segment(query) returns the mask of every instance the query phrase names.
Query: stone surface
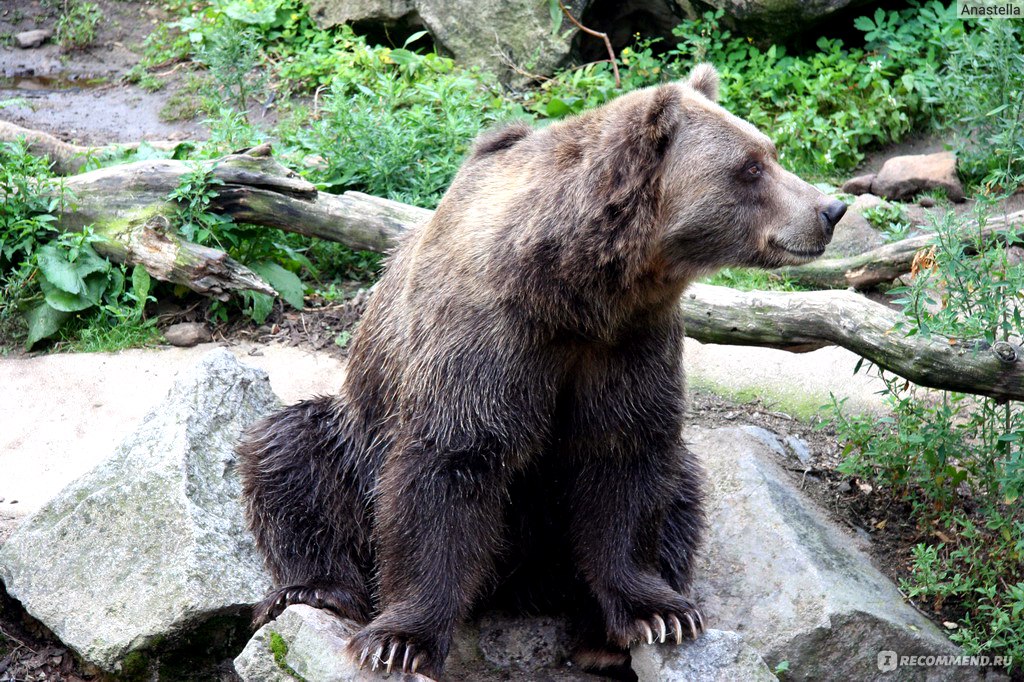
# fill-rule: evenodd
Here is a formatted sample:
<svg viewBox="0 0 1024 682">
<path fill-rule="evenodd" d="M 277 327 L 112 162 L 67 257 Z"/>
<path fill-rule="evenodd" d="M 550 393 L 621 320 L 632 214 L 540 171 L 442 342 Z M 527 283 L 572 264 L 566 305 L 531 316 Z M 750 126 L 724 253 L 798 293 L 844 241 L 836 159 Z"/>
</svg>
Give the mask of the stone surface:
<svg viewBox="0 0 1024 682">
<path fill-rule="evenodd" d="M 866 0 L 815 0 L 808 2 L 798 2 L 794 0 L 705 0 L 701 2 L 693 2 L 689 0 L 675 0 L 691 15 L 697 10 L 707 5 L 722 9 L 739 27 L 744 34 L 774 40 L 781 40 L 791 36 L 808 27 L 849 6 L 865 4 Z"/>
<path fill-rule="evenodd" d="M 163 332 L 166 341 L 172 345 L 180 347 L 191 347 L 203 343 L 210 342 L 212 339 L 211 333 L 203 323 L 190 323 L 186 322 L 172 325 L 166 328 Z"/>
<path fill-rule="evenodd" d="M 869 193 L 873 182 L 875 178 L 875 174 L 867 174 L 854 177 L 844 182 L 841 187 L 841 191 L 849 194 L 858 195 Z"/>
<path fill-rule="evenodd" d="M 195 367 L 181 375 L 165 398 L 107 460 L 65 488 L 59 495 L 23 523 L 0 549 L 0 575 L 8 592 L 64 642 L 99 667 L 116 672 L 127 653 L 161 646 L 214 618 L 248 618 L 248 606 L 262 597 L 271 585 L 243 519 L 233 445 L 241 429 L 279 404 L 264 372 L 240 365 L 230 353 L 219 348 L 205 356 Z"/>
<path fill-rule="evenodd" d="M 632 651 L 632 667 L 640 682 L 685 682 L 689 681 L 712 682 L 770 682 L 778 679 L 769 669 L 762 657 L 736 633 L 710 629 L 695 641 L 686 641 L 680 646 L 653 646 L 635 647 Z"/>
<path fill-rule="evenodd" d="M 851 679 L 877 679 L 878 652 L 892 650 L 904 655 L 954 655 L 959 651 L 936 626 L 906 603 L 892 582 L 877 570 L 855 540 L 841 530 L 804 497 L 775 460 L 782 446 L 772 434 L 761 429 L 691 429 L 686 430 L 686 440 L 708 470 L 710 482 L 707 504 L 709 531 L 698 565 L 694 596 L 704 610 L 707 626 L 738 632 L 772 667 L 787 659 L 790 665 L 786 680 Z M 900 669 L 900 680 L 964 679 L 964 669 L 951 668 Z"/>
<path fill-rule="evenodd" d="M 15 45 L 20 48 L 25 49 L 35 48 L 41 45 L 53 35 L 53 31 L 49 29 L 35 29 L 16 34 L 13 38 Z"/>
<path fill-rule="evenodd" d="M 546 3 L 533 0 L 310 0 L 311 13 L 320 25 L 326 27 L 343 23 L 362 22 L 392 25 L 422 26 L 427 29 L 440 49 L 452 55 L 463 64 L 480 66 L 496 73 L 506 72 L 507 68 L 499 53 L 506 53 L 515 63 L 536 73 L 549 74 L 569 56 L 571 36 L 552 35 L 550 17 Z"/>
<path fill-rule="evenodd" d="M 132 349 L 115 353 L 66 353 L 0 358 L 0 412 L 5 422 L 0 434 L 0 541 L 11 524 L 38 510 L 67 485 L 103 461 L 162 399 L 173 384 L 177 373 L 192 366 L 217 346 L 206 344 L 191 348 Z M 344 362 L 335 356 L 282 345 L 256 346 L 238 343 L 229 349 L 245 363 L 268 372 L 273 390 L 286 403 L 337 391 L 345 375 Z"/>
<path fill-rule="evenodd" d="M 534 619 L 489 615 L 476 624 L 470 624 L 459 629 L 446 665 L 446 679 L 479 682 L 600 682 L 601 678 L 574 670 L 566 664 L 567 638 L 564 625 L 553 619 L 542 618 Z M 285 666 L 308 682 L 371 682 L 382 679 L 381 675 L 358 670 L 344 650 L 356 626 L 327 612 L 304 605 L 294 605 L 285 610 L 278 619 L 260 628 L 234 662 L 235 670 L 244 682 L 293 682 Z M 426 681 L 425 677 L 393 674 L 389 679 Z M 271 645 L 275 638 L 280 660 L 276 660 Z"/>
<path fill-rule="evenodd" d="M 833 258 L 857 255 L 878 247 L 885 243 L 885 237 L 864 216 L 864 211 L 882 204 L 881 199 L 874 195 L 865 193 L 858 196 L 848 209 L 844 216 L 836 226 L 832 240 L 826 248 L 823 258 Z"/>
<path fill-rule="evenodd" d="M 871 184 L 872 193 L 889 199 L 900 200 L 910 197 L 920 192 L 935 189 L 942 189 L 951 201 L 962 202 L 965 197 L 963 188 L 956 172 L 956 158 L 954 153 L 946 151 L 931 154 L 913 155 L 892 157 L 886 161 Z"/>
</svg>

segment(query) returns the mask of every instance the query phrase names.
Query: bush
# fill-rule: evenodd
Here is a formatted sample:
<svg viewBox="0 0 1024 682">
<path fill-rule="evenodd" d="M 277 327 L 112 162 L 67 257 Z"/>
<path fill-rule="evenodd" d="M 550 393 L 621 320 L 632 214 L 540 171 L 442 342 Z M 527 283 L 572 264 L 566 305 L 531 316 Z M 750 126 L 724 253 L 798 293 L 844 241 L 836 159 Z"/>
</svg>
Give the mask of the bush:
<svg viewBox="0 0 1024 682">
<path fill-rule="evenodd" d="M 96 39 L 96 29 L 103 16 L 101 11 L 96 4 L 75 0 L 65 1 L 62 14 L 56 23 L 56 40 L 63 50 L 81 49 L 90 45 Z"/>
<path fill-rule="evenodd" d="M 340 65 L 321 106 L 313 112 L 299 111 L 278 130 L 293 159 L 315 153 L 324 162 L 307 170 L 306 175 L 324 189 L 335 191 L 353 189 L 421 206 L 434 207 L 450 183 L 474 137 L 487 126 L 518 113 L 517 109 L 496 95 L 496 85 L 485 76 L 457 68 L 451 60 L 434 54 L 421 55 L 404 50 L 358 46 L 345 70 Z"/>
<path fill-rule="evenodd" d="M 1012 192 L 1024 182 L 1024 58 L 1024 31 L 1017 21 L 981 21 L 969 32 L 960 35 L 952 45 L 942 89 L 945 117 L 945 128 L 953 133 L 958 153 L 960 171 L 971 185 L 984 185 L 998 192 Z"/>
<path fill-rule="evenodd" d="M 914 551 L 913 576 L 906 586 L 912 596 L 931 598 L 937 607 L 944 604 L 961 615 L 959 628 L 951 635 L 970 652 L 1014 656 L 1019 667 L 1024 661 L 1024 619 L 1019 618 L 1024 602 L 1024 516 L 1019 501 L 1024 491 L 1024 408 L 1020 404 L 948 392 L 927 391 L 892 376 L 883 376 L 892 417 L 847 417 L 837 409 L 837 431 L 845 447 L 840 472 L 879 484 L 910 500 L 925 534 L 943 540 L 934 546 L 921 545 Z M 999 341 L 1021 342 L 1021 306 L 1024 301 L 1024 266 L 1010 250 L 1021 242 L 1013 231 L 982 235 L 988 208 L 982 207 L 975 228 L 950 214 L 937 226 L 934 248 L 920 257 L 911 285 L 891 290 L 910 321 L 901 333 L 937 338 L 969 353 L 983 351 Z M 963 236 L 973 234 L 973 241 L 964 244 Z"/>
</svg>

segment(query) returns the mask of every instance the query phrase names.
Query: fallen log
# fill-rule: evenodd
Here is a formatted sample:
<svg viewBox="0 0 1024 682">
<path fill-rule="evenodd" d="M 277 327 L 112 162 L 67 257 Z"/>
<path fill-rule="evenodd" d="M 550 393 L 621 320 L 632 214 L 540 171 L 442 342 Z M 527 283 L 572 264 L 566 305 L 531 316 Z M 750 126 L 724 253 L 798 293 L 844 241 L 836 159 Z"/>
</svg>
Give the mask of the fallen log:
<svg viewBox="0 0 1024 682">
<path fill-rule="evenodd" d="M 1020 345 L 1002 342 L 987 346 L 983 344 L 955 344 L 942 337 L 905 336 L 899 327 L 910 322 L 906 316 L 849 291 L 782 292 L 744 291 L 695 283 L 685 293 L 681 304 L 687 335 L 703 343 L 764 346 L 796 352 L 805 352 L 829 345 L 841 346 L 885 369 L 922 386 L 985 396 L 1001 400 L 1024 400 L 1024 350 Z"/>
<path fill-rule="evenodd" d="M 921 250 L 929 248 L 935 238 L 933 234 L 925 234 L 891 243 L 855 256 L 831 259 L 823 259 L 799 266 L 777 269 L 779 274 L 801 283 L 823 288 L 843 288 L 850 287 L 861 289 L 892 281 L 910 272 L 914 258 Z M 965 234 L 962 238 L 969 254 L 973 243 L 979 237 L 987 241 L 993 234 L 1009 232 L 1024 238 L 1024 210 L 1001 216 L 992 216 L 982 229 L 972 234 Z"/>
<path fill-rule="evenodd" d="M 0 121 L 0 142 L 12 142 L 24 139 L 30 154 L 48 159 L 51 164 L 51 169 L 55 174 L 65 176 L 79 173 L 91 159 L 98 158 L 113 154 L 134 151 L 140 146 L 140 142 L 106 145 L 98 147 L 89 147 L 65 142 L 54 136 L 44 132 L 27 129 L 12 123 Z M 172 151 L 183 143 L 171 141 L 148 141 L 145 143 L 156 149 Z"/>
<path fill-rule="evenodd" d="M 222 183 L 210 208 L 239 222 L 271 227 L 343 243 L 355 249 L 385 252 L 392 248 L 401 234 L 413 226 L 429 219 L 432 211 L 355 192 L 335 195 L 318 191 L 314 185 L 272 158 L 270 144 L 264 145 L 203 164 Z M 174 218 L 178 205 L 167 197 L 194 167 L 178 160 L 150 160 L 108 167 L 66 178 L 64 185 L 74 198 L 71 208 L 60 215 L 59 227 L 64 230 L 78 230 L 89 224 L 103 233 L 120 231 L 124 226 L 142 223 L 154 214 Z"/>
<path fill-rule="evenodd" d="M 828 345 L 843 346 L 880 366 L 923 386 L 977 394 L 1000 399 L 1024 399 L 1024 350 L 1013 344 L 998 343 L 989 348 L 955 345 L 941 338 L 905 337 L 898 327 L 909 320 L 898 313 L 849 291 L 825 291 L 801 293 L 747 292 L 694 284 L 681 302 L 689 336 L 707 343 L 769 346 L 799 353 Z M 313 185 L 270 158 L 269 144 L 225 157 L 207 166 L 222 182 L 214 207 L 239 222 L 269 226 L 345 243 L 356 248 L 385 252 L 391 249 L 403 234 L 432 215 L 431 211 L 353 192 L 338 196 L 317 191 Z M 167 196 L 191 167 L 179 161 L 149 161 L 108 168 L 68 178 L 66 184 L 77 199 L 59 218 L 62 229 L 77 229 L 89 223 L 101 234 L 117 237 L 177 211 Z M 257 276 L 230 270 L 223 277 L 245 289 L 259 286 Z M 145 253 L 138 251 L 117 256 L 146 264 Z M 219 281 L 214 288 L 226 292 L 228 285 Z M 920 240 L 914 251 L 928 243 Z M 165 279 L 167 272 L 153 275 Z"/>
</svg>

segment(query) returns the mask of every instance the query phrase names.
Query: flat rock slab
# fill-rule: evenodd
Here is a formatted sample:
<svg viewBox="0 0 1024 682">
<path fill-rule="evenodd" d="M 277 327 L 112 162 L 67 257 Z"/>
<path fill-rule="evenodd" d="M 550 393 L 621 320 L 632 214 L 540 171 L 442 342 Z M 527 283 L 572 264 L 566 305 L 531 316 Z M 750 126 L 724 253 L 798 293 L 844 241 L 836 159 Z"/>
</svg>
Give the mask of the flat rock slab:
<svg viewBox="0 0 1024 682">
<path fill-rule="evenodd" d="M 903 655 L 956 655 L 959 651 L 933 623 L 907 604 L 893 583 L 878 571 L 853 540 L 804 497 L 776 462 L 774 452 L 783 452 L 783 445 L 770 432 L 752 427 L 724 429 L 687 429 L 685 438 L 709 472 L 708 507 L 709 532 L 699 564 L 694 592 L 710 626 L 737 632 L 773 666 L 789 660 L 786 680 L 873 679 L 879 676 L 878 654 L 889 649 Z M 899 680 L 969 679 L 960 668 L 917 668 L 901 670 Z"/>
<path fill-rule="evenodd" d="M 0 543 L 5 535 L 3 528 L 39 509 L 65 486 L 110 456 L 116 446 L 134 430 L 146 414 L 164 398 L 179 371 L 186 370 L 218 345 L 205 344 L 192 348 L 137 349 L 115 353 L 62 354 L 0 358 L 0 413 L 5 417 L 0 436 Z M 316 395 L 336 392 L 344 377 L 344 362 L 332 356 L 279 345 L 255 347 L 240 344 L 229 349 L 246 364 L 266 370 L 275 393 L 287 404 Z"/>
<path fill-rule="evenodd" d="M 272 585 L 244 522 L 233 446 L 242 429 L 279 405 L 265 373 L 239 364 L 232 354 L 220 348 L 206 355 L 195 367 L 180 376 L 164 400 L 116 450 L 111 458 L 74 482 L 22 524 L 0 549 L 0 576 L 8 592 L 67 645 L 100 668 L 117 672 L 128 653 L 160 647 L 216 618 L 249 619 L 249 609 Z"/>
<path fill-rule="evenodd" d="M 294 605 L 285 610 L 279 618 L 258 630 L 234 662 L 236 671 L 244 682 L 293 682 L 296 678 L 310 682 L 374 682 L 382 679 L 426 681 L 424 676 L 394 673 L 387 675 L 357 669 L 344 649 L 358 626 L 326 612 L 304 605 Z M 567 661 L 569 646 L 567 633 L 561 620 L 546 618 L 517 618 L 490 613 L 459 630 L 446 666 L 445 679 L 479 682 L 596 682 L 607 679 L 575 670 Z M 699 640 L 678 647 L 669 645 L 636 647 L 633 652 L 634 666 L 640 682 L 776 680 L 760 657 L 734 633 L 712 630 Z"/>
<path fill-rule="evenodd" d="M 640 682 L 685 682 L 695 680 L 703 682 L 770 682 L 778 679 L 769 669 L 762 657 L 736 633 L 712 629 L 707 631 L 695 641 L 686 641 L 678 647 L 652 646 L 634 648 L 632 652 L 632 667 Z"/>
</svg>

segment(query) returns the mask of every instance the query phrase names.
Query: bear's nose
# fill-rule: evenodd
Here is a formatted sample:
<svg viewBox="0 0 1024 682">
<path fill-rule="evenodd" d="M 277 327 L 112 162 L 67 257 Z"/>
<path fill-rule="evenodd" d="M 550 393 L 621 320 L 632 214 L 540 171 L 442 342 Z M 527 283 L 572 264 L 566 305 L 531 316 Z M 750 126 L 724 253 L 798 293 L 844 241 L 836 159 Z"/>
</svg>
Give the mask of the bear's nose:
<svg viewBox="0 0 1024 682">
<path fill-rule="evenodd" d="M 838 200 L 831 200 L 827 206 L 820 212 L 822 223 L 823 232 L 827 240 L 831 240 L 835 227 L 844 215 L 847 209 L 846 204 Z"/>
</svg>

